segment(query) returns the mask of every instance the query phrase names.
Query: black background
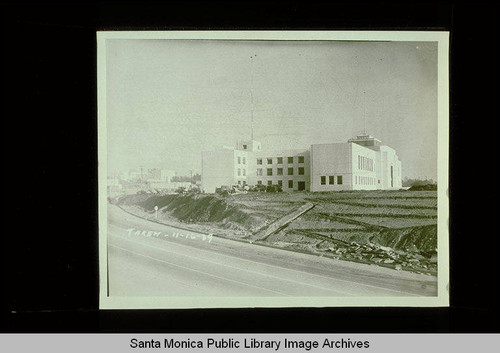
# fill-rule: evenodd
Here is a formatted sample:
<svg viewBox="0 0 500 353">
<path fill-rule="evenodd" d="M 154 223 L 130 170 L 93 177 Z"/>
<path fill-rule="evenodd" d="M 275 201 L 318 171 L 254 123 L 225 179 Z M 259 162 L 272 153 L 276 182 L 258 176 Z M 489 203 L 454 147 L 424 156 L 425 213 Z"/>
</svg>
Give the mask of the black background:
<svg viewBox="0 0 500 353">
<path fill-rule="evenodd" d="M 171 2 L 167 3 L 2 4 L 2 238 L 1 332 L 365 332 L 500 332 L 498 274 L 498 189 L 498 120 L 499 6 L 495 3 L 429 3 L 351 2 L 347 3 L 281 2 L 221 3 Z M 96 29 L 194 30 L 272 29 L 359 30 L 451 30 L 451 119 L 450 193 L 451 201 L 451 308 L 365 308 L 102 311 L 98 311 L 97 168 Z"/>
</svg>

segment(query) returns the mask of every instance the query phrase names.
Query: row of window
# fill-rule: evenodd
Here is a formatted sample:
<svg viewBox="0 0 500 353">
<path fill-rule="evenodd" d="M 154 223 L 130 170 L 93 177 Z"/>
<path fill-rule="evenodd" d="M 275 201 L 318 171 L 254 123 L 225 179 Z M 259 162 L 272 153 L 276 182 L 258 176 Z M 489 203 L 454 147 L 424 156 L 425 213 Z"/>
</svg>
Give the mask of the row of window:
<svg viewBox="0 0 500 353">
<path fill-rule="evenodd" d="M 246 164 L 246 157 L 242 157 L 238 156 L 237 159 L 237 163 L 240 164 Z"/>
<path fill-rule="evenodd" d="M 298 182 L 299 190 L 305 190 L 305 183 L 304 181 L 300 181 Z M 293 189 L 293 180 L 288 180 L 288 187 L 289 189 Z M 238 185 L 247 185 L 247 183 L 244 179 L 243 181 L 239 180 L 238 181 Z M 283 180 L 278 180 L 278 186 L 283 187 Z M 267 183 L 267 185 L 273 185 L 273 181 L 272 180 L 268 180 Z M 257 183 L 257 185 L 262 185 L 262 180 L 258 180 Z M 300 184 L 301 182 L 302 184 L 302 185 Z"/>
<path fill-rule="evenodd" d="M 305 167 L 298 167 L 297 169 L 298 175 L 304 175 L 305 171 Z M 294 175 L 294 169 L 293 167 L 289 167 L 288 169 L 287 167 L 287 175 Z M 273 168 L 267 168 L 266 171 L 266 175 L 269 176 L 273 176 Z M 283 175 L 283 168 L 276 168 L 276 175 Z M 257 172 L 257 176 L 262 176 L 263 174 L 263 169 L 258 167 Z"/>
<path fill-rule="evenodd" d="M 246 176 L 246 169 L 242 169 L 238 168 L 237 172 L 238 176 Z"/>
<path fill-rule="evenodd" d="M 328 183 L 329 185 L 333 185 L 335 184 L 335 180 L 334 176 L 328 176 Z M 321 175 L 320 180 L 321 185 L 326 185 L 327 176 L 322 176 Z M 339 185 L 343 184 L 343 179 L 341 175 L 338 175 L 337 178 L 337 184 Z"/>
<path fill-rule="evenodd" d="M 288 188 L 293 188 L 294 186 L 294 181 L 292 180 L 288 180 Z M 283 182 L 282 180 L 278 180 L 277 183 L 278 186 L 283 187 Z M 267 183 L 267 185 L 273 185 L 273 181 L 272 180 L 268 180 Z M 261 180 L 260 180 L 256 182 L 258 185 L 262 185 L 263 184 Z"/>
<path fill-rule="evenodd" d="M 263 160 L 266 160 L 267 164 L 273 164 L 273 158 L 270 157 L 265 159 L 259 158 L 257 159 L 257 163 L 258 165 L 262 165 L 263 164 Z M 285 157 L 276 157 L 276 164 L 283 164 L 283 158 Z M 294 157 L 287 157 L 287 163 L 289 164 L 293 164 L 294 162 Z M 299 156 L 297 157 L 298 163 L 304 163 L 304 156 Z"/>
<path fill-rule="evenodd" d="M 374 171 L 374 164 L 372 159 L 362 156 L 358 155 L 358 169 L 361 170 Z"/>
<path fill-rule="evenodd" d="M 355 179 L 355 183 L 361 185 L 376 185 L 377 179 L 372 177 L 362 176 L 356 176 Z M 380 181 L 379 182 L 380 184 Z"/>
</svg>

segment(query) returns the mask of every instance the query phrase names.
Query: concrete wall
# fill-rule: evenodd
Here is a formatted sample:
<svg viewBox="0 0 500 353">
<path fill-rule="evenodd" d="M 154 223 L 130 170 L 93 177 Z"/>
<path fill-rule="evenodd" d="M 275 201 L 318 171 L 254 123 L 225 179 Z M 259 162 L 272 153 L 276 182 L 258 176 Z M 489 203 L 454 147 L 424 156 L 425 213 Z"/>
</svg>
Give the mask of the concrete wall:
<svg viewBox="0 0 500 353">
<path fill-rule="evenodd" d="M 402 179 L 401 162 L 398 157 L 395 150 L 387 146 L 380 146 L 380 150 L 382 158 L 381 159 L 382 178 L 381 182 L 382 186 L 382 189 L 398 189 L 402 187 Z M 391 175 L 391 166 L 392 168 L 392 178 Z"/>
<path fill-rule="evenodd" d="M 248 184 L 248 179 L 249 175 L 255 172 L 253 167 L 254 163 L 254 156 L 253 158 L 254 152 L 249 151 L 234 150 L 234 169 L 233 173 L 234 177 L 233 185 L 243 185 Z"/>
<path fill-rule="evenodd" d="M 260 151 L 261 149 L 261 143 L 257 141 L 253 140 L 248 140 L 246 141 L 239 141 L 237 144 L 237 150 L 245 150 L 251 152 Z"/>
<path fill-rule="evenodd" d="M 352 143 L 352 180 L 353 190 L 378 190 L 378 183 L 377 170 L 379 169 L 377 166 L 377 152 L 373 150 L 354 143 Z"/>
<path fill-rule="evenodd" d="M 308 149 L 295 149 L 293 150 L 261 151 L 254 153 L 254 169 L 248 181 L 249 185 L 257 185 L 259 181 L 264 185 L 268 185 L 269 181 L 273 185 L 278 185 L 281 180 L 283 191 L 297 191 L 299 188 L 299 182 L 303 182 L 306 191 L 310 190 L 310 153 Z M 290 176 L 288 172 L 289 168 L 293 168 L 293 174 Z M 257 169 L 262 169 L 262 175 L 257 175 Z M 267 169 L 272 169 L 272 175 L 267 175 Z M 299 157 L 304 157 L 303 163 L 299 163 Z M 291 163 L 287 162 L 289 157 L 294 158 Z M 300 168 L 303 168 L 303 175 L 299 174 Z M 262 164 L 257 164 L 258 159 L 262 160 Z M 278 158 L 282 158 L 282 163 L 278 163 Z M 292 188 L 289 187 L 289 181 L 292 181 Z M 268 158 L 271 159 L 271 163 L 268 163 Z M 281 168 L 281 176 L 279 173 Z"/>
<path fill-rule="evenodd" d="M 315 192 L 322 191 L 331 191 L 352 190 L 353 186 L 352 169 L 353 157 L 352 148 L 352 144 L 348 143 L 334 143 L 330 144 L 319 144 L 311 145 L 311 191 Z M 321 177 L 325 177 L 325 185 L 321 184 Z M 342 177 L 342 184 L 338 183 L 339 176 Z M 330 177 L 333 177 L 333 184 L 330 184 Z"/>
</svg>

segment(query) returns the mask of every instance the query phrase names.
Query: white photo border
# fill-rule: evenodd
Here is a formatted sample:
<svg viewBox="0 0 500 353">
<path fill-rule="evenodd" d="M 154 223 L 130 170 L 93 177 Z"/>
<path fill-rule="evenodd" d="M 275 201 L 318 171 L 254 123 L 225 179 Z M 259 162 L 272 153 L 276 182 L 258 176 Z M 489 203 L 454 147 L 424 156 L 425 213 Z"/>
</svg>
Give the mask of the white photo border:
<svg viewBox="0 0 500 353">
<path fill-rule="evenodd" d="M 99 286 L 100 309 L 186 309 L 200 308 L 303 307 L 449 307 L 449 191 L 449 32 L 445 31 L 98 31 L 97 36 L 98 158 L 98 197 L 99 219 Z M 284 298 L 270 297 L 108 297 L 107 228 L 107 191 L 106 187 L 107 171 L 106 88 L 106 40 L 127 39 L 210 40 L 269 40 L 292 41 L 371 41 L 438 42 L 438 152 L 437 156 L 438 176 L 438 287 L 437 296 L 433 297 L 291 297 Z"/>
</svg>

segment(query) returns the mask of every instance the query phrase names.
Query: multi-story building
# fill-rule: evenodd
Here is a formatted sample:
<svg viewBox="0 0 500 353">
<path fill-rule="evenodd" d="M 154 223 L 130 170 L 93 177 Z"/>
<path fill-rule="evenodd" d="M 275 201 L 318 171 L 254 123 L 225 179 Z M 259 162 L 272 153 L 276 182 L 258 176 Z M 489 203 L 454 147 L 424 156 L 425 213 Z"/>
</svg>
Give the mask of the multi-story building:
<svg viewBox="0 0 500 353">
<path fill-rule="evenodd" d="M 397 189 L 402 187 L 401 163 L 394 149 L 381 144 L 381 141 L 369 135 L 361 135 L 344 143 L 314 144 L 308 149 L 262 151 L 260 142 L 254 141 L 245 141 L 238 143 L 236 148 L 224 147 L 214 151 L 202 151 L 202 188 L 205 192 L 213 193 L 217 187 L 236 185 L 280 185 L 284 191 L 330 191 L 353 190 L 374 190 Z"/>
</svg>

